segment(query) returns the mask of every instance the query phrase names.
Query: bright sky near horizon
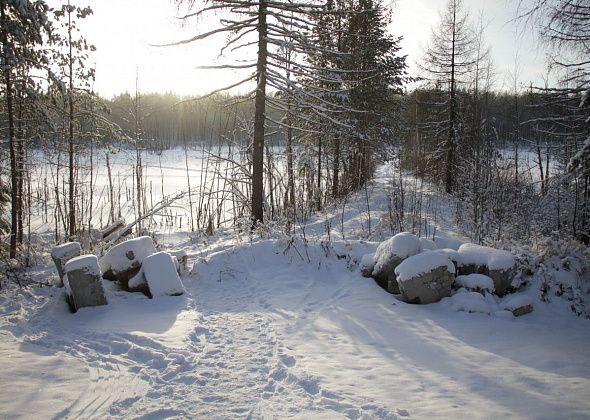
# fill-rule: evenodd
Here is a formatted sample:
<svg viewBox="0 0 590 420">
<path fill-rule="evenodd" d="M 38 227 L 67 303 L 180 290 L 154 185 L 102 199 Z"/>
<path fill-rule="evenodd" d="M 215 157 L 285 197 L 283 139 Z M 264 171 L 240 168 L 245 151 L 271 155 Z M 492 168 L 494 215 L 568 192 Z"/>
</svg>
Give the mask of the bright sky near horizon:
<svg viewBox="0 0 590 420">
<path fill-rule="evenodd" d="M 88 40 L 98 48 L 93 57 L 97 68 L 95 90 L 102 95 L 108 97 L 127 91 L 132 93 L 135 89 L 136 70 L 139 77 L 139 87 L 142 92 L 173 92 L 185 95 L 198 95 L 231 84 L 243 76 L 230 70 L 203 70 L 195 67 L 210 64 L 213 60 L 224 61 L 217 56 L 223 43 L 223 37 L 182 46 L 156 47 L 152 45 L 172 42 L 188 38 L 215 24 L 218 16 L 210 15 L 208 19 L 183 26 L 177 17 L 178 13 L 173 0 L 74 0 L 74 4 L 89 5 L 95 12 L 81 25 Z M 529 28 L 524 32 L 511 21 L 516 14 L 517 0 L 464 0 L 464 7 L 468 9 L 473 19 L 477 19 L 483 10 L 486 26 L 486 40 L 491 46 L 497 74 L 496 89 L 508 89 L 512 87 L 516 54 L 519 58 L 519 85 L 528 86 L 531 81 L 538 84 L 542 82 L 546 67 L 542 49 L 535 42 L 533 31 Z M 439 11 L 445 4 L 447 0 L 396 0 L 393 11 L 392 22 L 389 28 L 392 34 L 404 36 L 402 53 L 407 54 L 411 72 L 415 72 L 417 62 L 430 38 L 431 28 L 439 23 Z M 54 7 L 62 2 L 52 0 L 48 3 Z"/>
</svg>

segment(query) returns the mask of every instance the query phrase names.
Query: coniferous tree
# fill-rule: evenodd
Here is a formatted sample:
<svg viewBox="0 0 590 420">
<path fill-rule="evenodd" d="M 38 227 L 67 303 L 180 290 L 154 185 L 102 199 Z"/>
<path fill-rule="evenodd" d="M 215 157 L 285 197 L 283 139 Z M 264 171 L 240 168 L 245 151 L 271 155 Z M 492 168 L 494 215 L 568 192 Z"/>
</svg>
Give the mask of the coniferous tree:
<svg viewBox="0 0 590 420">
<path fill-rule="evenodd" d="M 328 118 L 317 119 L 318 173 L 321 172 L 321 146 L 326 143 L 327 151 L 331 144 L 332 166 L 332 196 L 336 197 L 342 192 L 349 191 L 362 185 L 371 177 L 375 155 L 384 151 L 391 142 L 400 119 L 397 96 L 401 95 L 403 84 L 407 78 L 405 57 L 399 53 L 401 37 L 395 37 L 386 32 L 391 18 L 381 2 L 369 0 L 351 1 L 329 1 L 324 5 L 324 12 L 319 19 L 315 35 L 318 43 L 322 48 L 316 53 L 309 53 L 308 57 L 316 70 L 318 83 L 313 86 L 315 98 L 319 98 L 318 105 L 329 107 Z M 344 164 L 344 172 L 341 177 L 341 160 Z"/>
<path fill-rule="evenodd" d="M 406 79 L 406 57 L 399 54 L 401 37 L 395 37 L 388 33 L 387 29 L 390 19 L 382 3 L 378 0 L 359 0 L 353 3 L 352 14 L 346 35 L 345 48 L 349 54 L 348 79 L 350 90 L 350 105 L 354 112 L 351 119 L 355 134 L 353 140 L 349 167 L 352 171 L 353 188 L 360 186 L 372 176 L 375 154 L 385 151 L 385 147 L 394 136 L 397 121 L 400 117 L 395 96 L 402 94 L 403 83 Z"/>
<path fill-rule="evenodd" d="M 424 125 L 422 131 L 423 137 L 429 138 L 435 148 L 432 155 L 434 161 L 444 162 L 444 183 L 446 191 L 450 192 L 454 189 L 457 172 L 457 156 L 460 139 L 465 137 L 461 99 L 462 90 L 472 81 L 472 72 L 477 61 L 475 36 L 468 20 L 468 13 L 463 10 L 461 0 L 449 0 L 441 16 L 440 26 L 432 32 L 432 37 L 429 45 L 420 64 L 422 75 L 427 87 L 431 92 L 431 96 L 428 100 L 432 107 L 432 116 Z"/>
<path fill-rule="evenodd" d="M 220 33 L 227 33 L 229 37 L 224 50 L 242 50 L 251 46 L 256 47 L 256 61 L 244 63 L 224 64 L 210 68 L 255 69 L 248 77 L 222 90 L 250 82 L 255 83 L 255 89 L 246 97 L 254 99 L 254 126 L 252 146 L 251 197 L 251 212 L 253 225 L 263 221 L 265 202 L 263 172 L 263 159 L 266 129 L 264 123 L 269 122 L 283 127 L 287 125 L 279 121 L 272 121 L 269 110 L 283 112 L 292 104 L 297 104 L 297 108 L 305 112 L 310 112 L 319 117 L 327 117 L 327 106 L 317 106 L 318 97 L 314 95 L 314 89 L 308 89 L 308 85 L 317 83 L 317 74 L 312 66 L 293 57 L 298 54 L 315 54 L 323 48 L 315 43 L 312 34 L 315 21 L 310 16 L 317 16 L 323 13 L 321 5 L 313 1 L 304 2 L 276 1 L 261 0 L 257 3 L 237 2 L 230 0 L 216 0 L 204 5 L 201 9 L 187 13 L 184 17 L 189 18 L 200 16 L 211 11 L 225 11 L 229 16 L 220 19 L 220 27 L 175 44 L 189 43 Z M 267 88 L 277 90 L 275 95 L 267 95 Z M 178 1 L 193 6 L 192 1 Z M 289 49 L 292 54 L 284 54 L 285 48 Z M 286 77 L 288 66 L 290 78 Z M 326 104 L 323 98 L 319 101 Z"/>
</svg>

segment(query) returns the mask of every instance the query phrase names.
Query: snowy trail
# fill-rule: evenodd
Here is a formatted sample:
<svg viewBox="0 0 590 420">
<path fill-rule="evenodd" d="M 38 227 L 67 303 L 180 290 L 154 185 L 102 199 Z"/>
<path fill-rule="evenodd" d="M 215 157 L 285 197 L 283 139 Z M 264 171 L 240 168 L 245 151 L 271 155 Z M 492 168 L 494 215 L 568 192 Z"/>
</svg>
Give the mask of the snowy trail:
<svg viewBox="0 0 590 420">
<path fill-rule="evenodd" d="M 259 240 L 254 242 L 229 236 L 212 238 L 207 244 L 190 242 L 182 233 L 161 238 L 167 246 L 184 246 L 195 265 L 193 273 L 182 276 L 187 294 L 150 300 L 140 294 L 123 293 L 107 281 L 108 306 L 82 309 L 73 316 L 67 309 L 60 289 L 45 288 L 0 295 L 0 355 L 5 363 L 0 371 L 0 418 L 286 418 L 382 418 L 386 419 L 427 418 L 554 418 L 585 419 L 590 411 L 590 336 L 589 321 L 572 316 L 566 301 L 545 305 L 536 300 L 534 313 L 513 320 L 453 311 L 441 303 L 420 306 L 402 303 L 359 274 L 354 259 L 375 248 L 376 242 L 322 243 L 325 215 L 307 225 L 310 242 L 306 248 L 301 241 Z M 346 219 L 347 232 L 363 230 L 362 197 L 351 201 Z M 370 197 L 376 221 L 382 211 L 387 173 L 383 168 Z"/>
</svg>

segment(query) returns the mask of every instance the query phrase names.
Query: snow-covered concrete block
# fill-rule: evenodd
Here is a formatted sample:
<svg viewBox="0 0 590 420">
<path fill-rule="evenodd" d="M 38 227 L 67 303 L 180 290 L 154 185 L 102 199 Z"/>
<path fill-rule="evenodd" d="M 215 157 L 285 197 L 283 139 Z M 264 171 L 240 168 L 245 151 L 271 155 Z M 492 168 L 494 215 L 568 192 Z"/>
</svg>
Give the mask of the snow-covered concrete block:
<svg viewBox="0 0 590 420">
<path fill-rule="evenodd" d="M 64 271 L 64 283 L 69 302 L 72 308 L 76 311 L 83 307 L 106 305 L 107 303 L 102 284 L 102 277 L 97 257 L 93 255 L 82 255 L 71 259 L 65 264 Z"/>
<path fill-rule="evenodd" d="M 155 297 L 167 295 L 171 296 L 184 294 L 184 288 L 175 267 L 174 258 L 169 254 L 165 252 L 159 252 L 145 258 L 143 262 L 141 271 L 145 280 L 151 296 Z M 132 284 L 137 287 L 140 284 L 141 278 L 136 276 Z"/>
<path fill-rule="evenodd" d="M 109 280 L 118 281 L 123 288 L 127 289 L 129 280 L 138 273 L 145 258 L 156 252 L 154 244 L 152 240 L 149 236 L 143 236 L 138 238 L 128 240 L 117 245 L 112 248 L 100 259 L 99 264 L 103 274 L 103 277 Z"/>
<path fill-rule="evenodd" d="M 374 255 L 375 265 L 372 272 L 372 276 L 380 286 L 392 293 L 399 293 L 395 276 L 395 269 L 404 259 L 417 254 L 421 251 L 421 244 L 418 237 L 408 232 L 402 232 L 383 242 L 378 246 Z"/>
<path fill-rule="evenodd" d="M 516 273 L 516 261 L 513 254 L 507 251 L 500 250 L 471 243 L 462 244 L 458 251 L 460 256 L 459 267 L 459 274 L 465 275 L 474 273 L 488 275 L 493 281 L 496 294 L 502 296 L 507 293 L 511 286 L 512 281 Z"/>
<path fill-rule="evenodd" d="M 499 305 L 501 309 L 510 311 L 516 317 L 524 315 L 529 313 L 533 311 L 533 303 L 532 299 L 528 296 L 524 295 L 512 295 L 505 298 Z"/>
<path fill-rule="evenodd" d="M 58 272 L 59 278 L 59 282 L 58 286 L 63 288 L 63 278 L 65 273 L 64 269 L 66 264 L 69 260 L 73 258 L 81 255 L 81 246 L 79 242 L 68 242 L 63 244 L 55 246 L 51 252 L 51 256 L 54 263 Z"/>
<path fill-rule="evenodd" d="M 451 294 L 451 288 L 455 278 L 455 267 L 451 260 L 446 256 L 433 251 L 427 251 L 407 258 L 395 268 L 395 272 L 400 291 L 403 296 L 408 302 L 415 303 L 426 304 L 436 302 Z"/>
<path fill-rule="evenodd" d="M 499 296 L 503 296 L 508 293 L 511 289 L 513 280 L 517 273 L 516 264 L 509 269 L 490 269 L 488 273 L 489 277 L 493 279 L 495 287 L 496 292 L 495 293 Z"/>
<path fill-rule="evenodd" d="M 486 292 L 493 293 L 495 289 L 493 279 L 483 274 L 478 274 L 474 273 L 472 274 L 464 275 L 460 275 L 456 277 L 455 282 L 455 286 L 462 287 L 470 291 L 477 292 L 483 294 Z"/>
<path fill-rule="evenodd" d="M 360 271 L 362 276 L 365 277 L 371 277 L 375 264 L 375 261 L 374 254 L 370 253 L 371 254 L 366 254 L 362 256 L 360 264 Z"/>
</svg>

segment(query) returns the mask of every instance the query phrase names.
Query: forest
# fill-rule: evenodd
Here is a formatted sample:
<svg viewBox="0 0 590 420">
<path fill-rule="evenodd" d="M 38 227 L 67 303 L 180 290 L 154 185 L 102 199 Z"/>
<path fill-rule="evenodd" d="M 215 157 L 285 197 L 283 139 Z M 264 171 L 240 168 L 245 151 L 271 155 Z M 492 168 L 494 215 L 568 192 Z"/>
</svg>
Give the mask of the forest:
<svg viewBox="0 0 590 420">
<path fill-rule="evenodd" d="M 194 70 L 207 70 L 212 80 L 229 69 L 236 77 L 224 87 L 190 93 L 151 91 L 137 66 L 134 86 L 110 96 L 94 88 L 101 75 L 89 20 L 94 19 L 93 1 L 53 0 L 0 0 L 0 314 L 0 336 L 8 337 L 0 354 L 29 355 L 48 370 L 60 364 L 51 357 L 63 356 L 71 375 L 56 370 L 56 382 L 72 389 L 91 374 L 100 377 L 88 388 L 101 397 L 66 400 L 47 396 L 59 410 L 10 400 L 6 376 L 0 375 L 0 418 L 24 410 L 24 416 L 147 418 L 257 418 L 325 415 L 346 418 L 466 417 L 475 418 L 584 418 L 590 409 L 583 395 L 590 383 L 587 324 L 590 312 L 590 5 L 587 0 L 506 0 L 518 11 L 507 24 L 533 37 L 546 65 L 543 83 L 528 81 L 517 53 L 508 80 L 501 81 L 486 16 L 468 0 L 437 1 L 437 19 L 422 51 L 406 51 L 401 45 L 408 34 L 395 32 L 397 7 L 384 0 L 168 0 L 176 24 L 195 33 L 152 48 L 193 47 L 196 55 L 207 40 L 222 39 L 217 60 Z M 72 244 L 96 267 L 102 302 L 79 311 L 56 253 Z M 432 301 L 409 298 L 404 282 L 426 274 L 435 260 L 449 289 Z M 167 252 L 175 265 L 164 280 L 152 281 L 144 260 Z M 126 259 L 140 261 L 125 281 L 116 277 L 117 258 L 109 257 L 120 246 L 131 246 Z M 34 394 L 30 370 L 15 358 L 9 372 L 23 381 L 24 395 Z M 171 278 L 178 283 L 160 297 L 155 290 Z M 379 273 L 384 257 L 396 260 L 389 274 Z M 497 277 L 511 276 L 499 290 Z"/>
<path fill-rule="evenodd" d="M 513 91 L 499 91 L 495 88 L 494 67 L 481 21 L 479 28 L 461 2 L 448 2 L 420 64 L 420 74 L 407 74 L 407 57 L 399 46 L 400 38 L 384 31 L 392 13 L 380 2 L 332 2 L 288 8 L 272 5 L 254 18 L 235 17 L 212 32 L 236 32 L 227 44 L 233 47 L 258 42 L 256 69 L 246 81 L 256 79 L 256 87 L 249 94 L 215 93 L 205 96 L 181 97 L 172 93 L 142 93 L 139 87 L 108 100 L 92 91 L 95 73 L 89 62 L 95 48 L 79 32 L 92 8 L 65 5 L 52 11 L 44 2 L 4 2 L 2 6 L 2 163 L 0 178 L 3 235 L 8 235 L 1 254 L 14 258 L 30 241 L 30 220 L 43 208 L 57 238 L 75 238 L 99 226 L 93 215 L 93 191 L 94 179 L 93 156 L 115 146 L 135 150 L 134 177 L 135 218 L 141 218 L 148 210 L 145 181 L 142 177 L 142 155 L 177 148 L 200 149 L 211 152 L 223 145 L 224 164 L 231 163 L 231 175 L 242 179 L 237 184 L 225 174 L 217 174 L 235 189 L 212 201 L 195 199 L 197 206 L 209 201 L 208 207 L 195 209 L 190 214 L 192 228 L 212 229 L 211 216 L 226 201 L 239 202 L 230 218 L 233 224 L 248 214 L 253 221 L 274 220 L 286 226 L 305 216 L 308 208 L 320 209 L 365 185 L 378 161 L 397 159 L 401 168 L 441 186 L 458 199 L 457 218 L 464 221 L 472 238 L 479 242 L 508 238 L 529 241 L 533 236 L 557 234 L 589 243 L 588 145 L 584 32 L 578 33 L 583 7 L 567 3 L 572 13 L 562 14 L 552 1 L 533 3 L 524 12 L 521 24 L 540 31 L 541 42 L 557 50 L 552 67 L 559 82 L 553 86 L 524 86 L 515 77 Z M 267 14 L 265 44 L 246 35 L 261 29 L 260 18 Z M 52 168 L 42 179 L 32 177 L 32 169 L 40 164 Z M 105 224 L 123 216 L 113 209 Z M 183 19 L 190 19 L 202 12 L 189 9 Z M 234 8 L 231 2 L 213 8 Z M 221 66 L 245 67 L 238 62 Z"/>
</svg>

